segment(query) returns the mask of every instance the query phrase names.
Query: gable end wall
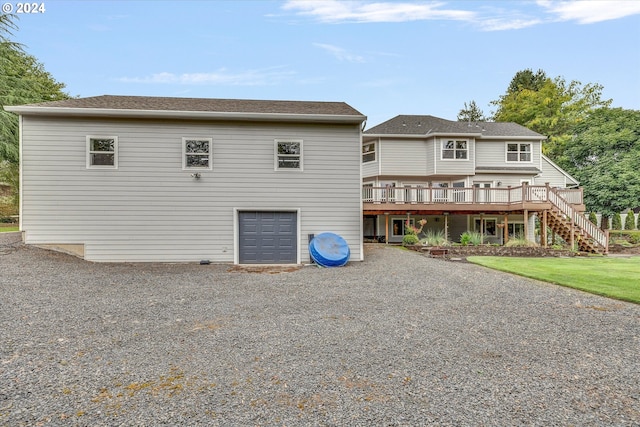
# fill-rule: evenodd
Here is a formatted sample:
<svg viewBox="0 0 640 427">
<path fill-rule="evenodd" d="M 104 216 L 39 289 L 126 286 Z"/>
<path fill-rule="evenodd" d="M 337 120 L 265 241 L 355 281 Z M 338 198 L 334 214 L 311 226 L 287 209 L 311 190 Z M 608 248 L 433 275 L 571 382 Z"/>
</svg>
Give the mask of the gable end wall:
<svg viewBox="0 0 640 427">
<path fill-rule="evenodd" d="M 348 241 L 354 261 L 362 258 L 361 225 L 360 128 L 356 125 L 336 125 L 268 123 L 95 119 L 69 119 L 48 117 L 22 116 L 22 229 L 25 233 L 25 242 L 32 244 L 84 244 L 85 258 L 94 261 L 192 261 L 233 262 L 235 247 L 234 215 L 240 210 L 288 210 L 300 212 L 299 258 L 301 262 L 309 262 L 307 235 L 329 231 L 339 234 Z M 113 135 L 119 138 L 118 170 L 86 169 L 86 135 Z M 213 169 L 199 171 L 202 179 L 196 180 L 190 176 L 195 171 L 182 169 L 182 140 L 184 136 L 213 137 Z M 304 171 L 274 171 L 274 139 L 293 138 L 303 140 Z"/>
</svg>

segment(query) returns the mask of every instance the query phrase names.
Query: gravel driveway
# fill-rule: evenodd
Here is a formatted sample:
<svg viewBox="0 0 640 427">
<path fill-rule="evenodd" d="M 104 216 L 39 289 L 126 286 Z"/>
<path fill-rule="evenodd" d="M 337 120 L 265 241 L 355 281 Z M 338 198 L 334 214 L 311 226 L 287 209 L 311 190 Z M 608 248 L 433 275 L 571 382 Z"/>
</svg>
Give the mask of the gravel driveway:
<svg viewBox="0 0 640 427">
<path fill-rule="evenodd" d="M 62 254 L 10 243 L 18 234 L 0 234 L 0 426 L 106 426 L 197 425 L 286 426 L 309 425 L 350 426 L 406 426 L 429 425 L 456 426 L 625 426 L 640 425 L 640 306 L 607 299 L 462 263 L 432 259 L 402 249 L 375 245 L 366 247 L 366 261 L 335 269 L 308 268 L 248 272 L 228 265 L 166 264 L 95 264 Z"/>
</svg>

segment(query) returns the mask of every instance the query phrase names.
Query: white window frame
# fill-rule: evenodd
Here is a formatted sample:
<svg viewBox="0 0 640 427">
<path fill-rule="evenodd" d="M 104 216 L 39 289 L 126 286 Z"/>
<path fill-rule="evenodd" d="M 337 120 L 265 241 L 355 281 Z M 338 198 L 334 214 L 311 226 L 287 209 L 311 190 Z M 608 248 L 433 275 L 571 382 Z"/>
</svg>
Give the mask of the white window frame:
<svg viewBox="0 0 640 427">
<path fill-rule="evenodd" d="M 86 135 L 86 169 L 118 169 L 118 136 L 108 135 L 110 136 L 100 135 Z M 114 142 L 114 151 L 105 151 L 91 150 L 91 140 L 99 140 L 101 139 L 112 139 Z M 93 165 L 92 159 L 94 154 L 113 154 L 114 158 L 113 165 Z"/>
<path fill-rule="evenodd" d="M 278 139 L 274 140 L 274 171 L 287 171 L 298 172 L 303 171 L 303 139 L 289 139 Z M 280 143 L 297 143 L 300 147 L 299 154 L 279 154 L 278 147 Z M 284 158 L 293 159 L 298 158 L 299 163 L 299 167 L 295 168 L 280 167 L 280 158 L 286 159 Z"/>
<path fill-rule="evenodd" d="M 469 161 L 469 150 L 470 144 L 468 139 L 452 139 L 446 138 L 448 139 L 441 139 L 441 161 Z M 444 155 L 445 150 L 453 152 L 453 158 L 445 158 Z M 460 142 L 464 142 L 466 149 L 458 149 L 456 144 Z M 457 158 L 457 151 L 465 152 L 465 158 Z M 445 144 L 449 142 L 453 142 L 454 146 L 452 149 L 446 149 Z"/>
<path fill-rule="evenodd" d="M 193 137 L 182 137 L 182 170 L 212 170 L 213 162 L 213 137 L 201 137 L 195 136 Z M 187 141 L 192 141 L 190 140 L 207 141 L 209 145 L 209 150 L 207 154 L 197 153 L 187 153 L 186 149 L 187 145 Z M 189 166 L 186 160 L 187 156 L 191 156 L 208 157 L 208 166 Z"/>
<path fill-rule="evenodd" d="M 377 159 L 376 146 L 376 142 L 367 142 L 362 145 L 362 164 L 366 163 L 375 162 Z M 373 159 L 364 161 L 364 157 L 365 155 L 369 155 L 367 156 L 373 155 Z M 365 152 L 364 149 L 368 146 L 372 146 L 374 148 L 370 151 Z"/>
<path fill-rule="evenodd" d="M 529 142 L 505 142 L 505 161 L 508 163 L 533 163 L 533 143 Z M 509 156 L 510 152 L 512 154 L 516 153 L 518 160 L 509 160 Z M 529 160 L 520 160 L 522 154 L 527 153 L 529 154 Z M 509 151 L 509 145 L 513 145 L 517 145 L 518 149 L 517 151 Z M 529 151 L 521 151 L 521 145 L 529 145 Z"/>
</svg>

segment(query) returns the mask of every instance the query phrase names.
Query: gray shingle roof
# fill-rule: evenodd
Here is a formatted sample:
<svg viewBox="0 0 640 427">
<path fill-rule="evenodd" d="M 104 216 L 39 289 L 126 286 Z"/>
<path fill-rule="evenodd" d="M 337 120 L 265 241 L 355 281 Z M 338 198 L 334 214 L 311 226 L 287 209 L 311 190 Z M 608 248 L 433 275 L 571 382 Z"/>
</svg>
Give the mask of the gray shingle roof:
<svg viewBox="0 0 640 427">
<path fill-rule="evenodd" d="M 421 135 L 438 133 L 441 134 L 480 134 L 484 137 L 521 137 L 544 138 L 544 136 L 516 123 L 504 122 L 464 122 L 452 121 L 428 115 L 399 115 L 391 119 L 369 129 L 363 133 L 381 135 L 387 134 L 400 135 Z"/>
<path fill-rule="evenodd" d="M 99 96 L 48 102 L 28 105 L 30 107 L 97 109 L 160 111 L 205 112 L 217 112 L 271 114 L 333 115 L 356 116 L 362 116 L 360 112 L 343 102 L 280 101 L 274 100 L 256 100 L 192 98 L 158 97 L 136 96 L 124 96 L 104 95 Z"/>
</svg>

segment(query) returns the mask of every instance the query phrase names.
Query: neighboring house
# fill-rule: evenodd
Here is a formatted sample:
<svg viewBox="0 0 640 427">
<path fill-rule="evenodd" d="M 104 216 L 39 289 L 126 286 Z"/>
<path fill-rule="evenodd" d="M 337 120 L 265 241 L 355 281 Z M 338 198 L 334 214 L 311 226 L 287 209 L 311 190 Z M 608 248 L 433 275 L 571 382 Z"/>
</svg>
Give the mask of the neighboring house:
<svg viewBox="0 0 640 427">
<path fill-rule="evenodd" d="M 100 96 L 4 108 L 20 115 L 21 185 L 20 225 L 25 243 L 66 250 L 92 261 L 209 261 L 213 262 L 299 264 L 309 261 L 308 244 L 310 235 L 329 231 L 341 235 L 351 247 L 351 260 L 362 260 L 361 159 L 361 127 L 366 117 L 346 103 L 117 96 Z"/>
<path fill-rule="evenodd" d="M 485 242 L 504 244 L 511 236 L 520 235 L 535 240 L 535 216 L 555 232 L 568 240 L 575 239 L 583 250 L 606 251 L 606 237 L 582 215 L 584 208 L 581 190 L 577 181 L 541 153 L 544 136 L 515 123 L 477 122 L 455 122 L 431 116 L 400 115 L 363 132 L 362 156 L 364 236 L 390 242 L 402 242 L 406 222 L 416 225 L 421 218 L 428 220 L 423 231 L 444 232 L 449 240 L 457 242 L 464 231 L 478 231 L 484 235 Z M 567 218 L 574 218 L 574 226 L 567 225 Z"/>
</svg>

